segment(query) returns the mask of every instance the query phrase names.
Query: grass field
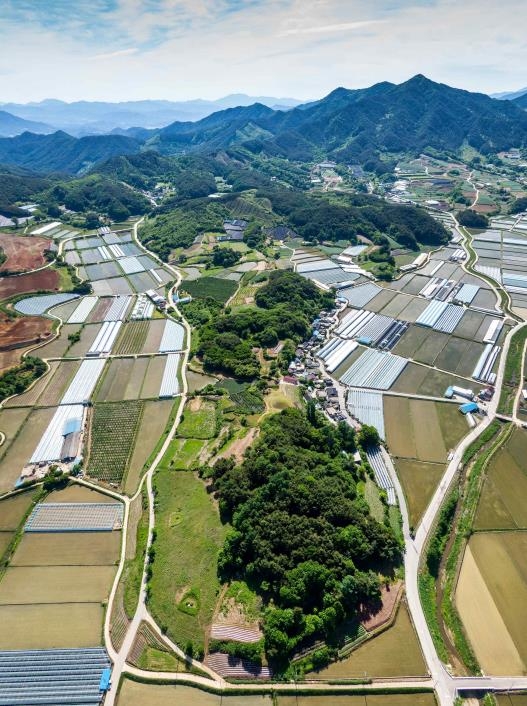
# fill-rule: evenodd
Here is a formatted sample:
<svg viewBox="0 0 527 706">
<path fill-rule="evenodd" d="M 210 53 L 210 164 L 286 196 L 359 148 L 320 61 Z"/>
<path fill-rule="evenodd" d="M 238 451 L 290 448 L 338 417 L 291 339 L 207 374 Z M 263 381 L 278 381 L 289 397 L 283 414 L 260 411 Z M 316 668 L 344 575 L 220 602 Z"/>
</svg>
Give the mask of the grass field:
<svg viewBox="0 0 527 706">
<path fill-rule="evenodd" d="M 180 684 L 174 685 L 143 684 L 125 679 L 122 685 L 117 702 L 118 706 L 144 706 L 152 704 L 156 706 L 273 706 L 272 696 L 250 695 L 239 696 L 210 694 L 200 690 Z"/>
<path fill-rule="evenodd" d="M 479 532 L 471 537 L 465 553 L 456 593 L 456 603 L 472 646 L 484 673 L 493 675 L 527 675 L 527 614 L 523 609 L 527 601 L 527 535 L 523 532 Z"/>
<path fill-rule="evenodd" d="M 130 400 L 126 402 L 118 402 L 95 405 L 93 415 L 90 438 L 90 449 L 88 467 L 88 473 L 92 476 L 108 482 L 121 482 L 126 472 L 142 417 L 144 406 L 142 402 Z"/>
<path fill-rule="evenodd" d="M 167 630 L 167 634 L 176 642 L 184 647 L 190 640 L 197 649 L 203 648 L 205 636 L 210 624 L 220 587 L 217 576 L 217 555 L 226 534 L 226 529 L 221 523 L 216 509 L 204 485 L 192 472 L 163 470 L 156 474 L 155 481 L 157 492 L 157 532 L 151 589 L 150 609 L 158 624 Z M 189 593 L 193 593 L 195 605 L 194 616 L 184 611 L 186 607 L 183 601 Z"/>
<path fill-rule="evenodd" d="M 344 678 L 362 678 L 366 676 L 374 678 L 400 676 L 420 676 L 426 674 L 426 667 L 416 635 L 404 601 L 400 606 L 394 624 L 390 628 L 361 645 L 346 658 L 330 665 L 326 668 L 312 675 L 321 678 L 333 679 Z"/>
<path fill-rule="evenodd" d="M 184 411 L 181 422 L 177 430 L 177 436 L 192 439 L 209 439 L 214 437 L 216 433 L 217 421 L 217 411 L 214 402 L 198 398 L 193 398 L 187 405 Z"/>
<path fill-rule="evenodd" d="M 172 464 L 174 469 L 185 470 L 191 468 L 193 464 L 197 462 L 199 455 L 206 443 L 206 441 L 197 439 L 177 439 L 172 442 L 170 450 L 173 452 Z"/>
<path fill-rule="evenodd" d="M 233 295 L 237 288 L 237 283 L 233 281 L 214 277 L 203 277 L 192 281 L 186 281 L 183 288 L 194 298 L 203 298 L 210 297 L 223 304 Z"/>
</svg>

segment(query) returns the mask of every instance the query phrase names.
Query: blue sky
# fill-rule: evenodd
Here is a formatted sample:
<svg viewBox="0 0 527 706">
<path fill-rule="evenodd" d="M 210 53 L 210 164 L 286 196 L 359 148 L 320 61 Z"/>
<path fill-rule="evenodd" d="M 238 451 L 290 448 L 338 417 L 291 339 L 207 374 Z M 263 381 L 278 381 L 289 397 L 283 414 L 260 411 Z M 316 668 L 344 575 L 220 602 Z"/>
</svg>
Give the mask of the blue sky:
<svg viewBox="0 0 527 706">
<path fill-rule="evenodd" d="M 181 100 L 199 97 L 216 98 L 229 93 L 245 92 L 254 95 L 292 96 L 304 99 L 322 96 L 340 84 L 353 89 L 384 80 L 400 82 L 419 72 L 452 85 L 485 92 L 513 90 L 527 85 L 527 3 L 523 0 L 271 0 L 0 0 L 2 47 L 0 54 L 1 100 L 25 102 L 51 97 L 72 100 L 120 100 L 150 98 Z"/>
</svg>

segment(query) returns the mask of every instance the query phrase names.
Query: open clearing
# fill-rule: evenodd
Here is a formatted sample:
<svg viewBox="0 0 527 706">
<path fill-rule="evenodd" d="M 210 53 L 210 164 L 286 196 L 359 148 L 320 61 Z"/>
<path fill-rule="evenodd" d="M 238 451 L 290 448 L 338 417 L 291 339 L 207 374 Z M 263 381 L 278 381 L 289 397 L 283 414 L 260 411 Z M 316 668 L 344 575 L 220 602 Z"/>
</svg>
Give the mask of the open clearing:
<svg viewBox="0 0 527 706">
<path fill-rule="evenodd" d="M 498 450 L 491 460 L 481 495 L 474 524 L 475 529 L 481 530 L 498 529 L 527 529 L 527 506 L 525 502 L 527 495 L 527 477 L 525 460 L 527 452 L 527 431 L 517 428 L 507 442 L 505 447 Z"/>
<path fill-rule="evenodd" d="M 182 420 L 177 430 L 177 436 L 180 437 L 198 439 L 210 439 L 215 435 L 216 429 L 216 408 L 214 402 L 199 398 L 193 398 L 187 405 L 182 416 Z"/>
<path fill-rule="evenodd" d="M 401 676 L 420 676 L 426 674 L 426 668 L 417 637 L 404 602 L 400 604 L 394 624 L 385 631 L 361 645 L 347 657 L 341 661 L 336 662 L 310 676 L 327 679 L 344 678 L 364 678 L 364 676 L 375 678 Z"/>
<path fill-rule="evenodd" d="M 465 553 L 456 592 L 456 604 L 475 653 L 484 672 L 493 675 L 527 675 L 527 614 L 522 608 L 527 603 L 527 535 L 523 532 L 478 532 L 471 537 Z"/>
<path fill-rule="evenodd" d="M 4 253 L 6 257 L 6 261 L 0 266 L 0 272 L 6 271 L 15 272 L 22 272 L 38 268 L 45 264 L 44 252 L 49 246 L 51 241 L 47 239 L 38 237 L 22 237 L 6 233 L 0 233 L 0 248 Z"/>
<path fill-rule="evenodd" d="M 180 684 L 169 685 L 143 684 L 124 679 L 117 702 L 119 706 L 149 706 L 154 704 L 157 706 L 272 706 L 273 702 L 271 696 L 255 695 L 248 695 L 238 696 L 210 694 L 201 690 Z"/>
<path fill-rule="evenodd" d="M 226 529 L 220 521 L 218 512 L 206 490 L 205 486 L 191 471 L 172 471 L 164 469 L 155 474 L 155 483 L 158 493 L 157 526 L 157 537 L 154 545 L 156 553 L 153 565 L 151 611 L 158 623 L 166 628 L 171 639 L 184 647 L 190 639 L 196 648 L 203 647 L 204 637 L 210 626 L 219 590 L 217 574 L 217 556 L 226 534 Z M 196 608 L 190 612 L 185 612 L 184 598 L 190 591 L 195 598 Z"/>
</svg>

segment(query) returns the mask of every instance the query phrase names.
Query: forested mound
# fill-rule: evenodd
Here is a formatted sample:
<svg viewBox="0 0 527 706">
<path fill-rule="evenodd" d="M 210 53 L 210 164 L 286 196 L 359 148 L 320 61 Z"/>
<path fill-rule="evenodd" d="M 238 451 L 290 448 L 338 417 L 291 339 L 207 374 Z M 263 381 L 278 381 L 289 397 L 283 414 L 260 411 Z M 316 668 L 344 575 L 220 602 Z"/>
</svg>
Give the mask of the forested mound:
<svg viewBox="0 0 527 706">
<path fill-rule="evenodd" d="M 336 427 L 323 420 L 311 406 L 306 412 L 290 408 L 264 420 L 259 438 L 248 451 L 243 462 L 235 466 L 233 461 L 218 461 L 212 470 L 213 486 L 219 500 L 222 517 L 233 525 L 220 556 L 220 572 L 223 579 L 243 578 L 262 598 L 267 606 L 264 621 L 265 646 L 268 659 L 280 668 L 296 650 L 318 639 L 334 642 L 337 629 L 346 620 L 353 620 L 364 605 L 375 606 L 380 598 L 381 575 L 389 575 L 401 560 L 401 547 L 389 523 L 382 524 L 373 518 L 358 486 L 365 473 L 364 467 L 351 459 L 357 443 L 353 429 L 342 422 Z"/>
</svg>

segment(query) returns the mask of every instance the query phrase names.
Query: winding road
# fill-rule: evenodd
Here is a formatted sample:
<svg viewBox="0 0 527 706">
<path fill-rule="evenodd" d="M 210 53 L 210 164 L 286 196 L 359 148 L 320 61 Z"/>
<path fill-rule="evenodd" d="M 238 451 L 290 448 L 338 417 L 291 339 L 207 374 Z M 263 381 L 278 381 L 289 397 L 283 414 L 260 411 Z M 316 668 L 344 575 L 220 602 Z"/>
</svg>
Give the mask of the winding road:
<svg viewBox="0 0 527 706">
<path fill-rule="evenodd" d="M 188 393 L 186 374 L 190 348 L 191 334 L 190 327 L 175 305 L 172 290 L 169 295 L 169 302 L 181 319 L 186 331 L 186 339 L 182 367 L 183 387 L 178 410 L 170 431 L 134 496 L 130 498 L 111 492 L 125 504 L 122 547 L 119 565 L 109 598 L 104 627 L 105 644 L 113 664 L 112 687 L 106 696 L 105 706 L 114 706 L 118 684 L 123 673 L 154 680 L 164 680 L 211 687 L 224 692 L 235 689 L 237 685 L 230 684 L 202 664 L 194 663 L 205 675 L 187 673 L 146 672 L 127 663 L 127 659 L 141 623 L 146 621 L 163 641 L 179 656 L 185 657 L 179 647 L 162 634 L 149 612 L 146 601 L 147 587 L 148 549 L 152 542 L 155 523 L 153 477 L 177 429 Z M 368 685 L 360 685 L 360 689 L 382 687 L 396 692 L 402 688 L 418 686 L 435 689 L 441 706 L 452 706 L 459 689 L 518 690 L 527 688 L 527 677 L 453 677 L 447 670 L 438 655 L 432 640 L 420 601 L 418 589 L 418 572 L 428 538 L 447 492 L 458 471 L 464 451 L 488 426 L 495 418 L 504 376 L 505 363 L 512 335 L 523 323 L 511 329 L 505 340 L 499 366 L 493 399 L 488 406 L 488 414 L 457 446 L 435 493 L 419 525 L 415 536 L 411 536 L 405 496 L 389 455 L 383 450 L 386 462 L 395 487 L 403 520 L 403 532 L 405 544 L 405 575 L 407 602 L 421 645 L 430 677 L 418 680 L 400 679 L 378 680 Z M 129 519 L 130 504 L 141 492 L 146 483 L 149 508 L 149 527 L 147 549 L 138 604 L 120 649 L 113 649 L 110 632 L 112 610 L 126 558 L 126 537 Z M 294 683 L 269 684 L 269 691 L 295 691 L 298 686 Z M 302 682 L 302 689 L 316 692 L 327 687 L 327 683 Z M 163 264 L 174 273 L 177 288 L 182 280 L 178 269 Z M 142 219 L 134 224 L 133 234 L 139 244 L 137 234 Z M 334 685 L 332 689 L 350 691 L 350 685 Z M 262 690 L 262 685 L 251 683 L 243 688 Z M 466 237 L 455 220 L 457 230 L 463 237 L 463 245 L 466 249 Z M 140 244 L 143 250 L 159 261 L 156 255 Z M 98 488 L 96 484 L 78 480 L 91 487 Z"/>
</svg>

